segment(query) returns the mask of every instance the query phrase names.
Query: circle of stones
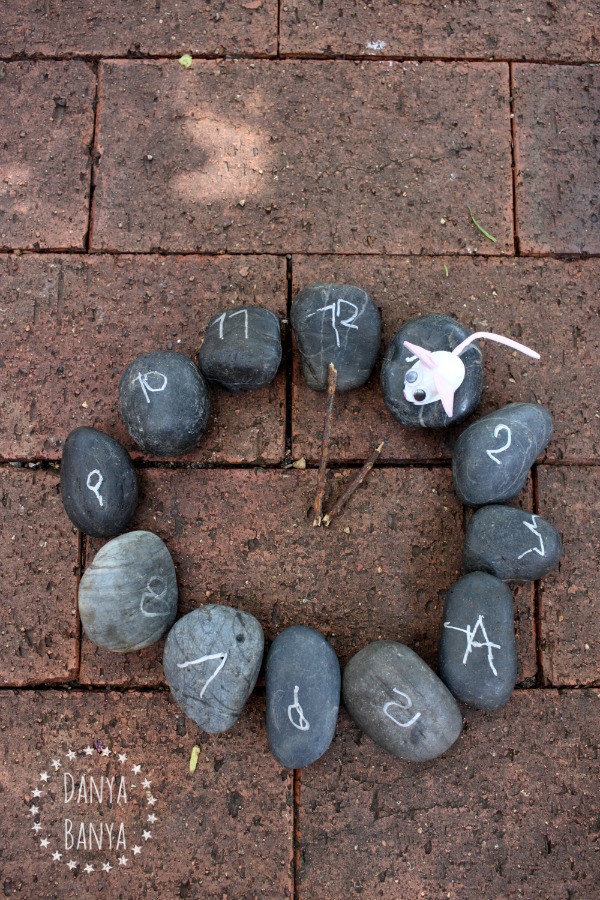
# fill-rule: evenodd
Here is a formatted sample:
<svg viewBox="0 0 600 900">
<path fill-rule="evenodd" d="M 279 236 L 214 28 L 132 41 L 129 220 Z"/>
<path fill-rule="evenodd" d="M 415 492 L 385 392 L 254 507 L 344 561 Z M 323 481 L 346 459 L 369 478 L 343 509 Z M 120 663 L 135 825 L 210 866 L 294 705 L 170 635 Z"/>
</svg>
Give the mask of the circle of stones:
<svg viewBox="0 0 600 900">
<path fill-rule="evenodd" d="M 52 854 L 52 861 L 64 864 L 72 873 L 79 869 L 79 874 L 91 874 L 97 871 L 108 873 L 115 868 L 127 867 L 132 857 L 126 857 L 124 851 L 118 859 L 118 867 L 113 866 L 108 859 L 104 860 L 98 870 L 89 862 L 84 866 L 72 859 L 66 859 L 73 854 L 62 853 L 58 850 L 52 851 L 50 847 L 51 839 L 45 834 L 39 841 L 39 846 Z M 80 750 L 69 749 L 65 754 L 70 763 L 78 757 L 92 758 L 96 751 L 100 757 L 113 758 L 120 764 L 124 765 L 129 761 L 126 753 L 117 753 L 98 742 L 94 742 L 94 746 L 89 745 Z M 32 800 L 37 802 L 49 788 L 53 777 L 57 775 L 63 764 L 61 757 L 51 758 L 49 768 L 39 774 L 38 784 L 44 784 L 44 788 L 36 786 L 30 790 Z M 143 778 L 142 787 L 146 793 L 146 804 L 152 811 L 146 815 L 148 826 L 154 826 L 159 820 L 154 808 L 159 800 L 150 792 L 151 782 L 148 778 Z M 33 802 L 27 811 L 35 821 L 32 827 L 36 838 L 44 829 L 42 822 L 42 809 Z M 143 844 L 135 844 L 132 848 L 133 858 L 139 856 L 148 841 L 153 839 L 153 833 L 148 827 L 142 830 Z M 130 767 L 133 775 L 142 775 L 142 765 L 135 763 Z M 54 773 L 47 770 L 54 768 Z"/>
</svg>

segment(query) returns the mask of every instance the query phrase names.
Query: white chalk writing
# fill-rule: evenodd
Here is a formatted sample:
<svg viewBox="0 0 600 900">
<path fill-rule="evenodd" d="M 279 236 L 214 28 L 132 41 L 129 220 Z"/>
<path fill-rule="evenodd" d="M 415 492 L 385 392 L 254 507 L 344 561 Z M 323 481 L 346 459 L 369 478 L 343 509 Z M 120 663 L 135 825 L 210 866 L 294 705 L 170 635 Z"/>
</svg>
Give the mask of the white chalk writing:
<svg viewBox="0 0 600 900">
<path fill-rule="evenodd" d="M 501 447 L 494 450 L 486 450 L 487 455 L 496 463 L 502 465 L 501 461 L 497 458 L 496 454 L 504 453 L 511 445 L 512 436 L 510 428 L 504 424 L 498 424 L 494 430 L 494 437 L 498 437 L 501 431 L 506 431 L 507 435 L 507 442 Z"/>
<path fill-rule="evenodd" d="M 211 660 L 220 660 L 219 664 L 204 685 L 199 696 L 202 698 L 210 682 L 215 679 L 225 664 L 228 656 L 227 652 L 223 653 L 218 653 L 204 656 L 194 660 L 190 660 L 177 664 L 177 668 L 186 668 L 190 666 L 195 666 Z"/>
<path fill-rule="evenodd" d="M 542 535 L 537 529 L 536 521 L 539 517 L 533 514 L 531 523 L 523 519 L 523 523 L 539 540 L 539 547 L 533 547 L 527 550 L 518 556 L 519 560 L 529 553 L 534 552 L 543 557 L 545 556 L 545 549 Z"/>
<path fill-rule="evenodd" d="M 400 721 L 388 711 L 390 708 L 395 706 L 404 711 L 411 709 L 413 705 L 410 696 L 407 694 L 394 688 L 393 692 L 401 698 L 404 698 L 403 702 L 393 701 L 389 701 L 384 705 L 383 710 L 384 714 L 400 727 L 405 728 L 411 727 L 421 716 L 421 712 L 416 712 L 409 721 L 405 722 Z"/>
<path fill-rule="evenodd" d="M 309 314 L 306 318 L 309 318 L 321 312 L 331 312 L 331 322 L 336 338 L 336 346 L 340 348 L 340 337 L 338 329 L 336 325 L 336 319 L 340 320 L 339 324 L 349 329 L 358 330 L 358 325 L 353 324 L 359 313 L 359 307 L 350 301 L 340 298 L 332 303 L 320 308 Z M 353 312 L 349 317 L 344 320 L 341 319 L 342 313 L 341 308 L 343 304 L 352 308 Z"/>
<path fill-rule="evenodd" d="M 248 309 L 242 309 L 234 312 L 225 312 L 216 318 L 212 325 L 219 323 L 219 337 L 222 341 L 224 338 L 224 323 L 227 317 L 232 318 L 239 315 L 244 315 L 244 333 L 245 339 L 248 339 Z"/>
<path fill-rule="evenodd" d="M 86 484 L 87 488 L 97 497 L 100 507 L 104 507 L 103 499 L 100 493 L 100 488 L 104 481 L 104 479 L 101 473 L 98 469 L 94 469 L 88 474 Z M 97 476 L 97 478 L 93 484 L 92 481 L 93 476 Z"/>
<path fill-rule="evenodd" d="M 164 577 L 157 575 L 150 578 L 142 595 L 140 603 L 140 612 L 147 617 L 161 617 L 167 615 L 170 611 L 169 605 L 165 598 L 168 588 L 166 580 Z M 146 603 L 154 600 L 154 605 L 161 611 L 149 611 L 146 607 Z"/>
<path fill-rule="evenodd" d="M 165 391 L 168 381 L 167 376 L 157 371 L 153 370 L 145 373 L 139 373 L 132 381 L 139 381 L 140 385 L 141 386 L 146 400 L 149 405 L 150 399 L 148 392 L 153 393 Z M 163 380 L 160 386 L 152 386 L 150 379 L 156 379 L 157 377 Z"/>
<path fill-rule="evenodd" d="M 293 703 L 288 706 L 287 711 L 288 717 L 292 725 L 299 730 L 306 731 L 310 729 L 310 725 L 307 719 L 305 718 L 302 707 L 298 701 L 299 686 L 295 686 L 294 689 Z M 298 715 L 298 721 L 296 722 L 291 714 L 295 710 Z"/>
<path fill-rule="evenodd" d="M 463 660 L 463 665 L 466 665 L 469 655 L 475 649 L 487 647 L 488 655 L 488 663 L 495 677 L 498 673 L 493 662 L 493 648 L 497 649 L 501 649 L 501 645 L 490 642 L 483 621 L 483 615 L 479 615 L 474 627 L 472 630 L 468 625 L 464 629 L 452 625 L 448 622 L 444 622 L 445 628 L 462 632 L 467 636 L 467 644 Z M 480 629 L 484 640 L 480 642 L 475 640 L 475 636 Z"/>
</svg>

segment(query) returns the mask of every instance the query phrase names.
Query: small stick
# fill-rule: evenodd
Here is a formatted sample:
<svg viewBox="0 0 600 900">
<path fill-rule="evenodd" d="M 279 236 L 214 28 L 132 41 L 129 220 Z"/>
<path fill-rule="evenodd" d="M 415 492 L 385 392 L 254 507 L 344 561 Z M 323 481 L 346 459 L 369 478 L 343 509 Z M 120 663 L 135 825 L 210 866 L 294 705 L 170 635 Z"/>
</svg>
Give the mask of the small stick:
<svg viewBox="0 0 600 900">
<path fill-rule="evenodd" d="M 330 511 L 322 519 L 323 524 L 328 528 L 331 521 L 342 509 L 363 481 L 378 459 L 385 442 L 383 440 L 377 447 L 374 452 L 337 500 Z"/>
<path fill-rule="evenodd" d="M 329 445 L 331 434 L 333 407 L 337 382 L 337 371 L 333 363 L 330 363 L 328 368 L 327 391 L 328 396 L 324 422 L 319 467 L 317 481 L 317 489 L 313 509 L 314 514 L 313 527 L 321 526 L 322 519 L 323 503 L 326 485 L 326 470 L 329 452 Z"/>
</svg>

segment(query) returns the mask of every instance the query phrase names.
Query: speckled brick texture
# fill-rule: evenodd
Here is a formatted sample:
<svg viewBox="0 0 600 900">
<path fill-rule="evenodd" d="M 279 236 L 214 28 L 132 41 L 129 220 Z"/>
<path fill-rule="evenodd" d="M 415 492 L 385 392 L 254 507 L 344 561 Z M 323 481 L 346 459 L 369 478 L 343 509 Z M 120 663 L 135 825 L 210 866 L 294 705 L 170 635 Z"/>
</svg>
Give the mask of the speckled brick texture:
<svg viewBox="0 0 600 900">
<path fill-rule="evenodd" d="M 223 603 L 245 609 L 259 619 L 269 641 L 288 625 L 308 624 L 326 634 L 343 663 L 369 641 L 382 638 L 403 641 L 435 666 L 445 592 L 460 574 L 462 547 L 462 509 L 453 492 L 449 469 L 405 469 L 374 471 L 330 529 L 314 529 L 308 513 L 314 498 L 316 474 L 313 470 L 280 472 L 143 471 L 143 498 L 132 526 L 157 532 L 167 543 L 175 562 L 180 592 L 179 614 L 183 614 L 204 603 Z M 123 685 L 162 684 L 162 644 L 125 656 L 104 651 L 83 639 L 81 679 L 84 683 Z M 525 589 L 517 594 L 517 628 L 521 680 L 531 679 L 536 671 L 532 597 Z M 341 471 L 331 478 L 328 505 L 348 482 L 352 473 Z"/>
<path fill-rule="evenodd" d="M 275 55 L 277 48 L 277 0 L 243 0 L 239 2 L 201 3 L 191 0 L 138 0 L 134 3 L 118 0 L 21 0 L 3 9 L 3 28 L 0 37 L 0 56 L 17 54 L 44 56 L 66 55 L 105 56 L 179 56 L 185 53 L 204 55 L 242 54 Z"/>
<path fill-rule="evenodd" d="M 73 900 L 80 897 L 221 897 L 250 898 L 270 896 L 284 899 L 293 897 L 292 864 L 293 811 L 291 773 L 283 772 L 268 750 L 264 723 L 264 701 L 252 700 L 232 732 L 217 738 L 204 734 L 182 715 L 167 694 L 10 691 L 0 697 L 0 726 L 4 747 L 0 772 L 0 808 L 3 822 L 2 879 L 4 894 L 46 900 Z M 194 744 L 201 748 L 195 773 L 190 773 L 190 758 Z M 102 850 L 89 830 L 90 822 L 98 832 L 104 821 Z M 125 846 L 117 847 L 119 823 L 123 822 Z M 113 825 L 113 849 L 108 849 L 108 826 Z M 111 806 L 108 783 L 112 777 L 114 789 Z M 78 837 L 83 823 L 86 845 Z M 103 800 L 99 803 L 98 788 L 103 787 Z"/>
<path fill-rule="evenodd" d="M 286 300 L 285 261 L 272 258 L 149 258 L 69 255 L 8 257 L 0 260 L 0 357 L 0 459 L 60 458 L 67 434 L 80 424 L 96 426 L 120 440 L 137 457 L 141 456 L 121 421 L 118 400 L 118 380 L 129 363 L 144 351 L 173 349 L 195 358 L 211 315 L 218 309 L 246 303 L 263 305 L 285 318 Z M 211 422 L 197 449 L 185 456 L 188 461 L 241 463 L 279 461 L 284 455 L 285 388 L 283 367 L 272 385 L 247 395 L 232 396 L 219 389 L 213 390 Z"/>
<path fill-rule="evenodd" d="M 541 466 L 538 471 L 539 508 L 542 515 L 550 519 L 563 534 L 564 552 L 559 571 L 548 575 L 540 587 L 541 638 L 541 657 L 545 682 L 551 685 L 588 685 L 600 683 L 600 627 L 598 615 L 597 566 L 595 554 L 600 542 L 600 471 L 594 467 L 559 467 Z"/>
<path fill-rule="evenodd" d="M 150 250 L 372 253 L 513 253 L 508 66 L 503 64 L 359 63 L 340 61 L 229 61 L 197 61 L 186 71 L 176 61 L 104 62 L 100 68 L 96 185 L 91 245 L 97 250 L 146 251 Z M 470 223 L 467 204 L 498 240 L 494 245 Z"/>
<path fill-rule="evenodd" d="M 513 401 L 538 402 L 547 405 L 553 415 L 555 434 L 545 454 L 549 460 L 598 461 L 600 454 L 597 399 L 600 388 L 597 360 L 600 353 L 600 318 L 598 314 L 597 287 L 600 271 L 599 261 L 444 259 L 402 259 L 355 257 L 297 257 L 293 261 L 293 294 L 312 281 L 350 282 L 368 290 L 381 310 L 383 323 L 382 353 L 405 321 L 429 313 L 448 313 L 473 330 L 498 332 L 539 350 L 542 359 L 538 362 L 489 341 L 482 342 L 485 362 L 484 390 L 477 417 Z M 365 460 L 380 440 L 385 440 L 382 460 L 423 462 L 450 458 L 454 441 L 464 426 L 440 431 L 402 428 L 387 411 L 382 400 L 378 366 L 365 388 L 337 396 L 330 455 L 334 461 Z M 324 411 L 323 396 L 306 389 L 296 357 L 293 390 L 293 457 L 318 459 Z"/>
<path fill-rule="evenodd" d="M 286 54 L 331 56 L 335 55 L 457 58 L 551 60 L 571 62 L 600 61 L 600 33 L 598 29 L 598 9 L 594 0 L 568 0 L 558 3 L 545 0 L 508 0 L 502 4 L 501 13 L 495 0 L 468 0 L 440 3 L 429 0 L 407 3 L 394 0 L 386 4 L 367 2 L 344 4 L 330 0 L 283 0 L 281 22 L 281 51 Z"/>
<path fill-rule="evenodd" d="M 466 728 L 456 744 L 441 758 L 426 764 L 402 763 L 379 749 L 344 716 L 329 755 L 301 774 L 298 861 L 299 896 L 312 897 L 425 898 L 525 897 L 546 900 L 593 896 L 596 891 L 597 863 L 593 846 L 597 836 L 597 724 L 600 696 L 593 690 L 564 691 L 517 691 L 504 709 L 492 714 L 465 710 Z"/>
<path fill-rule="evenodd" d="M 597 66 L 571 67 L 567 66 L 515 65 L 513 69 L 513 90 L 516 128 L 515 135 L 517 231 L 521 251 L 525 253 L 586 254 L 600 254 L 600 173 L 598 169 L 598 151 L 600 103 L 600 71 Z"/>
<path fill-rule="evenodd" d="M 76 599 L 79 554 L 77 534 L 64 514 L 58 492 L 58 472 L 6 468 L 0 470 L 1 525 L 0 532 L 0 580 L 3 595 L 0 629 L 0 685 L 4 687 L 68 681 L 77 675 L 79 656 Z"/>
<path fill-rule="evenodd" d="M 0 250 L 16 248 L 43 249 L 83 249 L 86 244 L 91 176 L 91 147 L 93 134 L 96 76 L 92 66 L 82 61 L 45 61 L 0 63 L 0 119 L 3 123 L 0 144 Z"/>
</svg>

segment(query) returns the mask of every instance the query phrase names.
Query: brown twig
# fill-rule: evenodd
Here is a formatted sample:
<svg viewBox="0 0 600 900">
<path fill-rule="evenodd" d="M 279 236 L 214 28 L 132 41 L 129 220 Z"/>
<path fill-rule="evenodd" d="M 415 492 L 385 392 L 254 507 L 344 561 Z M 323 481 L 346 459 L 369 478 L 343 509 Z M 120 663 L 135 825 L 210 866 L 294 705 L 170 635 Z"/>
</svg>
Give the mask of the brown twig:
<svg viewBox="0 0 600 900">
<path fill-rule="evenodd" d="M 379 458 L 382 449 L 384 445 L 384 440 L 377 447 L 374 452 L 354 478 L 338 498 L 329 512 L 321 519 L 324 526 L 328 527 L 331 521 L 341 510 L 364 480 L 366 476 Z"/>
<path fill-rule="evenodd" d="M 329 452 L 329 445 L 331 433 L 333 408 L 337 381 L 337 370 L 331 362 L 328 368 L 327 391 L 328 398 L 324 420 L 319 467 L 317 479 L 317 489 L 313 509 L 314 514 L 313 527 L 321 526 L 323 505 L 326 485 L 326 470 Z"/>
</svg>

